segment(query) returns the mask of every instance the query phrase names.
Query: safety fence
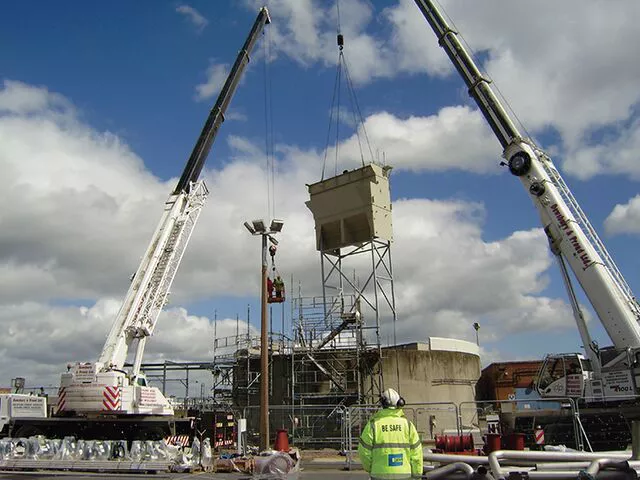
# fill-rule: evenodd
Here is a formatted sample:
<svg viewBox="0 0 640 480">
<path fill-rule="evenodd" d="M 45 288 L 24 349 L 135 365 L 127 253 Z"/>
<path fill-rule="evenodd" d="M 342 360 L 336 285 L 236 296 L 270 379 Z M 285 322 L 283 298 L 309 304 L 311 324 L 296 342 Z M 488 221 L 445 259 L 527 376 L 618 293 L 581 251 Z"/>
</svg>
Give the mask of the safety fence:
<svg viewBox="0 0 640 480">
<path fill-rule="evenodd" d="M 407 418 L 414 423 L 425 446 L 437 449 L 441 447 L 443 437 L 471 437 L 472 449 L 482 449 L 489 435 L 494 438 L 494 448 L 542 450 L 545 445 L 553 445 L 559 448 L 565 447 L 582 451 L 601 451 L 625 449 L 631 442 L 631 427 L 622 409 L 600 408 L 593 407 L 580 409 L 572 398 L 548 398 L 546 399 L 495 401 L 491 402 L 433 403 L 407 404 L 403 409 Z M 354 405 L 345 409 L 345 447 L 346 463 L 349 468 L 357 456 L 358 439 L 364 427 L 371 417 L 380 407 L 376 405 Z"/>
<path fill-rule="evenodd" d="M 465 449 L 482 450 L 487 440 L 487 436 L 493 436 L 499 448 L 512 448 L 541 449 L 546 445 L 557 445 L 579 450 L 596 451 L 625 449 L 631 440 L 631 428 L 621 410 L 598 408 L 579 409 L 577 403 L 568 397 L 545 399 L 517 400 L 454 403 L 450 402 L 431 402 L 408 404 L 403 408 L 406 417 L 413 422 L 425 446 L 436 450 L 441 449 L 443 438 L 464 437 Z M 374 404 L 345 406 L 339 405 L 287 405 L 269 406 L 269 423 L 272 440 L 279 429 L 286 429 L 290 444 L 302 449 L 332 449 L 344 453 L 348 466 L 357 456 L 356 451 L 360 434 L 371 417 L 380 407 Z M 247 418 L 247 445 L 258 445 L 260 441 L 260 406 L 250 406 L 237 413 L 237 418 Z M 515 446 L 509 442 L 518 440 Z"/>
<path fill-rule="evenodd" d="M 571 398 L 549 398 L 530 400 L 509 400 L 497 402 L 486 401 L 482 402 L 463 402 L 459 404 L 461 416 L 470 420 L 462 428 L 476 428 L 482 435 L 491 434 L 507 438 L 514 434 L 523 435 L 522 442 L 526 448 L 542 448 L 543 443 L 557 445 L 561 445 L 580 450 L 584 450 L 586 437 L 585 437 L 576 404 Z M 536 439 L 536 431 L 543 432 L 544 437 Z"/>
<path fill-rule="evenodd" d="M 269 406 L 269 426 L 271 437 L 275 437 L 275 432 L 280 429 L 287 429 L 289 440 L 295 447 L 311 449 L 329 448 L 342 451 L 345 447 L 346 433 L 345 428 L 345 407 L 338 405 L 305 405 L 301 406 L 285 405 Z M 247 421 L 247 444 L 259 444 L 260 432 L 260 406 L 244 407 L 242 414 Z"/>
</svg>

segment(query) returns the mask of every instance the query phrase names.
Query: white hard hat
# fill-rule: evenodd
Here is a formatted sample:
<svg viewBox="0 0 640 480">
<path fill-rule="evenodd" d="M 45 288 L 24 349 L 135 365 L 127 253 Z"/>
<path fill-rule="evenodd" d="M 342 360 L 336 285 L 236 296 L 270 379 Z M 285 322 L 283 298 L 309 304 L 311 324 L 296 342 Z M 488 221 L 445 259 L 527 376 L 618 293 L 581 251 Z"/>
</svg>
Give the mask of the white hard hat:
<svg viewBox="0 0 640 480">
<path fill-rule="evenodd" d="M 392 388 L 388 388 L 382 393 L 381 398 L 381 402 L 384 407 L 394 407 L 399 406 L 399 401 L 400 403 L 401 398 L 398 392 Z"/>
</svg>

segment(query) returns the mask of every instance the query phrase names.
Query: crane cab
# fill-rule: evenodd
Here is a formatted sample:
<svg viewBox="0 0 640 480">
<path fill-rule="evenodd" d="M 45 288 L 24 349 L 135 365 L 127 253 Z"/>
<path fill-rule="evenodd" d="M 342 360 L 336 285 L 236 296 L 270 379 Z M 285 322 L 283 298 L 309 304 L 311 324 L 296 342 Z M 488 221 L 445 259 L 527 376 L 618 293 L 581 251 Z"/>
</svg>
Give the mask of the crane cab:
<svg viewBox="0 0 640 480">
<path fill-rule="evenodd" d="M 568 354 L 555 354 L 547 355 L 540 370 L 536 384 L 536 389 L 541 397 L 582 397 L 585 392 L 585 386 L 587 382 L 591 377 L 593 372 L 589 361 L 578 353 L 570 353 Z"/>
<path fill-rule="evenodd" d="M 139 373 L 139 374 L 132 378 L 131 385 L 143 387 L 147 387 L 149 386 L 145 375 L 141 373 Z"/>
</svg>

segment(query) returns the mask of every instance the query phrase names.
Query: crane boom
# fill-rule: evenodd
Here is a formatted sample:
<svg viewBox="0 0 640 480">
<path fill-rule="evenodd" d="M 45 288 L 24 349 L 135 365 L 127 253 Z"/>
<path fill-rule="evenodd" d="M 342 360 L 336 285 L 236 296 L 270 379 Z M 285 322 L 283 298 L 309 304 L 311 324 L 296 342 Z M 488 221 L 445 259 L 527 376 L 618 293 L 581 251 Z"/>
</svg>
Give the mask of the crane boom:
<svg viewBox="0 0 640 480">
<path fill-rule="evenodd" d="M 220 126 L 224 121 L 224 114 L 235 92 L 244 70 L 249 61 L 249 56 L 264 26 L 271 22 L 267 7 L 262 7 L 259 11 L 258 15 L 242 48 L 237 57 L 214 106 L 211 111 L 207 120 L 173 193 L 177 194 L 182 191 L 188 189 L 191 182 L 195 182 L 198 178 Z"/>
<path fill-rule="evenodd" d="M 616 348 L 622 349 L 640 347 L 640 308 L 632 292 L 601 241 L 549 157 L 529 139 L 523 138 L 492 89 L 489 80 L 484 78 L 474 61 L 457 37 L 457 33 L 450 27 L 432 0 L 415 0 L 416 4 L 436 35 L 440 44 L 467 85 L 468 89 L 501 145 L 511 173 L 518 177 L 529 194 L 538 211 L 553 252 L 562 256 L 573 272 Z M 585 348 L 589 351 L 588 339 L 583 338 Z"/>
<path fill-rule="evenodd" d="M 208 193 L 205 184 L 198 179 L 228 107 L 249 59 L 250 54 L 264 26 L 270 22 L 268 10 L 262 7 L 212 109 L 176 186 L 166 202 L 162 217 L 135 275 L 98 360 L 103 365 L 103 369 L 123 369 L 130 346 L 135 338 L 138 342 L 132 372 L 133 377 L 138 374 L 147 337 L 152 334 L 183 255 Z"/>
<path fill-rule="evenodd" d="M 140 370 L 147 338 L 153 333 L 160 313 L 166 302 L 173 281 L 208 194 L 205 183 L 199 177 L 216 135 L 259 35 L 270 20 L 267 8 L 262 7 L 211 111 L 176 186 L 165 203 L 163 214 L 125 296 L 97 362 L 69 364 L 67 372 L 62 374 L 56 412 L 61 415 L 102 413 L 132 415 L 173 415 L 173 407 L 157 388 L 148 386 Z M 123 371 L 128 353 L 134 343 L 136 348 L 133 365 L 130 372 Z"/>
</svg>

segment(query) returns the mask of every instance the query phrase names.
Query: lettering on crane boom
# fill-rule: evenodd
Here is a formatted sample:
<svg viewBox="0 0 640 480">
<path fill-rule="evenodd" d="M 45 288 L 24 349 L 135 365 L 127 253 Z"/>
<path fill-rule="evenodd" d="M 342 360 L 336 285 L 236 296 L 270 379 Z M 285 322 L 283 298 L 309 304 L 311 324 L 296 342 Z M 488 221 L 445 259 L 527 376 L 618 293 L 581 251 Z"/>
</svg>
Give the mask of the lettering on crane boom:
<svg viewBox="0 0 640 480">
<path fill-rule="evenodd" d="M 581 245 L 570 224 L 565 218 L 563 214 L 561 213 L 557 204 L 553 204 L 550 208 L 551 208 L 559 225 L 564 232 L 568 240 L 573 247 L 576 255 L 582 262 L 585 269 L 593 263 L 586 251 Z"/>
</svg>

